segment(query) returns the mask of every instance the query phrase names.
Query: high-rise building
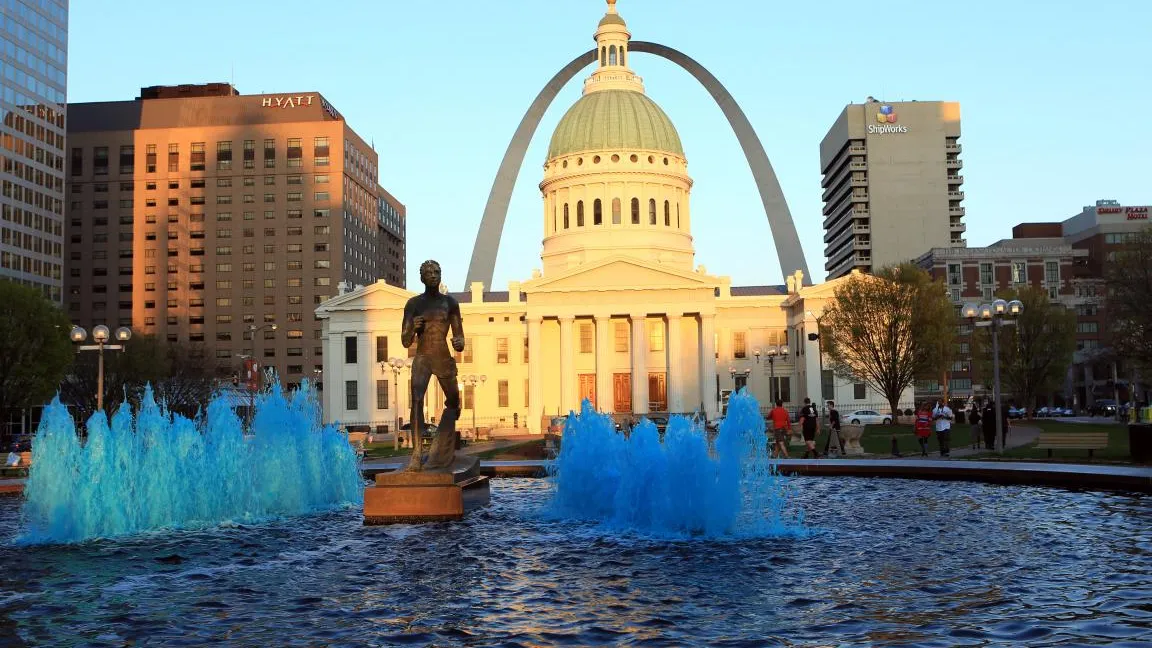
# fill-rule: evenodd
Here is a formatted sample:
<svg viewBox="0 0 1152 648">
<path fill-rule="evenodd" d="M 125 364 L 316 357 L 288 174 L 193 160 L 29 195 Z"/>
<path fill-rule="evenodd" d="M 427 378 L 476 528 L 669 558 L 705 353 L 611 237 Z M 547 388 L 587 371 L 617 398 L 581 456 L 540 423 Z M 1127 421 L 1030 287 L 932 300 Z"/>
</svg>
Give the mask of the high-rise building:
<svg viewBox="0 0 1152 648">
<path fill-rule="evenodd" d="M 386 283 L 400 287 L 406 287 L 406 210 L 404 205 L 382 187 L 377 186 L 378 198 L 379 219 L 378 223 L 380 276 Z"/>
<path fill-rule="evenodd" d="M 312 316 L 317 304 L 353 286 L 373 283 L 383 275 L 376 151 L 354 132 L 335 108 L 317 92 L 241 96 L 228 84 L 144 88 L 134 101 L 71 104 L 68 125 L 69 147 L 66 278 L 68 310 L 77 325 L 131 325 L 136 332 L 187 345 L 191 351 L 212 358 L 223 374 L 234 370 L 242 356 L 254 356 L 293 383 L 321 368 L 320 323 Z"/>
<path fill-rule="evenodd" d="M 63 266 L 64 169 L 68 0 L 6 0 L 0 2 L 0 138 L 2 144 L 0 172 L 0 277 L 38 288 L 52 301 L 61 302 Z"/>
<path fill-rule="evenodd" d="M 854 268 L 866 272 L 892 264 L 912 260 L 934 248 L 966 246 L 960 153 L 960 104 L 953 102 L 880 102 L 870 97 L 865 103 L 846 106 L 820 144 L 820 160 L 822 173 L 825 256 L 828 279 L 848 275 Z"/>
</svg>

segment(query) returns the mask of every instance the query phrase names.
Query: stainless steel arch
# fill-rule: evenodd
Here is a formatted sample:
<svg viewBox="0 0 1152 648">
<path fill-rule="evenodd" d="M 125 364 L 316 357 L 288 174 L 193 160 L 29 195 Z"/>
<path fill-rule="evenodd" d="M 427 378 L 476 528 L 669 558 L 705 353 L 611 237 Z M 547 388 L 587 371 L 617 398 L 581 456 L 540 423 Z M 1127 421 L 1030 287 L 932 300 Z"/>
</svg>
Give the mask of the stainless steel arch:
<svg viewBox="0 0 1152 648">
<path fill-rule="evenodd" d="M 799 268 L 804 272 L 804 285 L 811 285 L 812 281 L 793 220 L 777 178 L 764 149 L 751 124 L 735 100 L 715 76 L 692 58 L 672 48 L 652 42 L 632 41 L 629 47 L 630 51 L 655 54 L 675 63 L 693 75 L 711 94 L 727 118 L 744 152 L 761 197 L 775 245 L 783 276 L 787 277 Z M 479 280 L 490 290 L 500 240 L 515 183 L 531 140 L 546 110 L 565 85 L 582 69 L 597 60 L 597 50 L 590 50 L 574 59 L 552 78 L 538 95 L 522 119 L 507 149 L 494 181 L 478 232 L 467 275 L 468 284 Z"/>
</svg>

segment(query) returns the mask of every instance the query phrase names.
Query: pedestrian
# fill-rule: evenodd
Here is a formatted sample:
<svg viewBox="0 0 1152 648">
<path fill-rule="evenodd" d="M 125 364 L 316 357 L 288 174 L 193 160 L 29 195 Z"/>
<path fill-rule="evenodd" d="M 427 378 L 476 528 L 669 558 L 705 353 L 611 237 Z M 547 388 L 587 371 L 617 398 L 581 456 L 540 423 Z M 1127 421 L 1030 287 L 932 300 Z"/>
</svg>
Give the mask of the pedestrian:
<svg viewBox="0 0 1152 648">
<path fill-rule="evenodd" d="M 971 427 L 971 443 L 973 449 L 977 449 L 979 445 L 982 432 L 980 407 L 978 403 L 974 403 L 968 417 Z"/>
<path fill-rule="evenodd" d="M 845 456 L 845 450 L 844 442 L 840 434 L 841 422 L 840 415 L 833 401 L 827 401 L 830 431 L 826 441 L 824 456 L 831 456 L 829 453 L 833 438 L 834 436 L 839 447 L 839 456 Z"/>
<path fill-rule="evenodd" d="M 952 421 L 954 416 L 952 411 L 946 402 L 937 401 L 936 407 L 932 410 L 932 417 L 935 421 L 935 426 L 938 442 L 941 457 L 950 457 L 950 438 Z"/>
<path fill-rule="evenodd" d="M 804 458 L 820 458 L 815 448 L 815 441 L 818 429 L 819 418 L 816 409 L 809 398 L 805 398 L 803 406 L 801 410 L 800 417 L 802 425 L 802 432 L 806 447 Z"/>
<path fill-rule="evenodd" d="M 995 450 L 996 430 L 996 414 L 993 401 L 990 399 L 985 401 L 982 416 L 982 423 L 985 450 Z"/>
<path fill-rule="evenodd" d="M 927 402 L 921 404 L 917 412 L 914 425 L 914 431 L 921 449 L 921 453 L 923 457 L 929 456 L 928 449 L 928 440 L 931 435 L 933 427 L 932 420 L 932 414 Z"/>
<path fill-rule="evenodd" d="M 1001 403 L 1000 416 L 1002 423 L 1000 447 L 1002 451 L 1007 451 L 1007 438 L 1009 434 L 1010 428 L 1009 405 Z"/>
<path fill-rule="evenodd" d="M 789 413 L 783 406 L 783 399 L 776 399 L 776 405 L 770 413 L 773 429 L 773 448 L 772 457 L 777 458 L 781 456 L 785 458 L 789 457 L 787 446 L 789 440 L 791 428 L 791 422 Z"/>
</svg>

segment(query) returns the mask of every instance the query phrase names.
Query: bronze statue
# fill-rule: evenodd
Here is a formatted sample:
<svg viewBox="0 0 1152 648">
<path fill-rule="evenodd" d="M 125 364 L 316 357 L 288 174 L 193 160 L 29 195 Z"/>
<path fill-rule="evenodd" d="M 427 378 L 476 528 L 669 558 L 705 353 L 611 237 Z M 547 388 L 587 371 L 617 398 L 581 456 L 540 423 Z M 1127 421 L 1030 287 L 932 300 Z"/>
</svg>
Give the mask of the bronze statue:
<svg viewBox="0 0 1152 648">
<path fill-rule="evenodd" d="M 440 292 L 442 274 L 440 265 L 435 260 L 427 260 L 420 266 L 420 277 L 425 289 L 423 293 L 408 300 L 404 309 L 401 340 L 405 348 L 410 348 L 415 337 L 417 347 L 411 370 L 411 416 L 413 451 L 407 471 L 419 471 L 425 468 L 432 470 L 451 470 L 459 437 L 456 425 L 461 409 L 456 362 L 445 340 L 450 328 L 452 349 L 462 353 L 465 343 L 460 307 L 455 298 Z M 421 438 L 424 423 L 423 400 L 432 375 L 436 376 L 445 395 L 445 409 L 441 417 L 437 435 L 429 452 L 426 463 L 422 465 Z"/>
</svg>

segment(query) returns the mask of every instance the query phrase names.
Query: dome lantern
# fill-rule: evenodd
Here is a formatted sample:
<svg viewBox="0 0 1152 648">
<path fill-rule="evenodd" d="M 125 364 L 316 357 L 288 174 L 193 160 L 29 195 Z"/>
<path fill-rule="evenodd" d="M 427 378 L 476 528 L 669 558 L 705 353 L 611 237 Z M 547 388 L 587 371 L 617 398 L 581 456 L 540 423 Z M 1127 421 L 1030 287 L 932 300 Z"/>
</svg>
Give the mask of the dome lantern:
<svg viewBox="0 0 1152 648">
<path fill-rule="evenodd" d="M 627 64 L 629 56 L 628 45 L 631 35 L 623 18 L 616 11 L 616 0 L 608 0 L 607 12 L 600 21 L 594 36 L 597 47 L 597 69 L 585 83 L 584 94 L 604 90 L 618 90 L 622 89 L 643 92 L 642 79 L 633 73 Z"/>
</svg>

